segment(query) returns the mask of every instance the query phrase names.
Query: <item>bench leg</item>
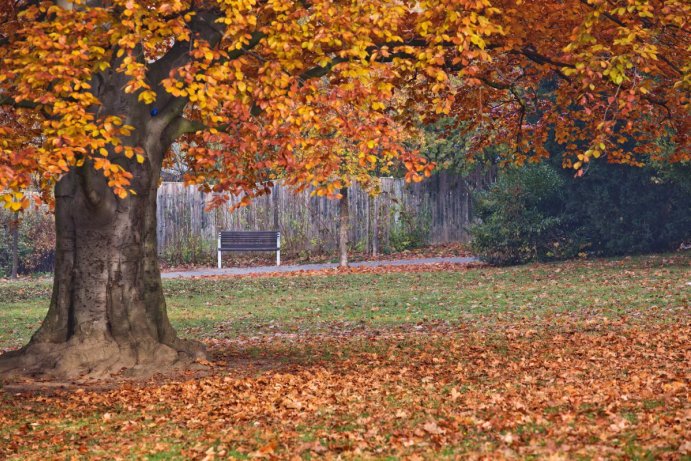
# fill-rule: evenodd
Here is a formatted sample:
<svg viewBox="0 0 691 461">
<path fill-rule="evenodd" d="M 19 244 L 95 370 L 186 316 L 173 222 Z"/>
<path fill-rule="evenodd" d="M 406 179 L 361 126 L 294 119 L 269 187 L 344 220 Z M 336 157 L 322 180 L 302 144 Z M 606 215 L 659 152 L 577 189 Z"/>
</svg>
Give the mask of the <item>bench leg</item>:
<svg viewBox="0 0 691 461">
<path fill-rule="evenodd" d="M 276 264 L 278 266 L 280 266 L 281 262 L 280 255 L 280 250 L 277 251 Z"/>
<path fill-rule="evenodd" d="M 276 265 L 279 266 L 280 266 L 280 261 L 281 263 L 280 256 L 281 238 L 280 231 L 277 235 L 277 250 Z"/>
</svg>

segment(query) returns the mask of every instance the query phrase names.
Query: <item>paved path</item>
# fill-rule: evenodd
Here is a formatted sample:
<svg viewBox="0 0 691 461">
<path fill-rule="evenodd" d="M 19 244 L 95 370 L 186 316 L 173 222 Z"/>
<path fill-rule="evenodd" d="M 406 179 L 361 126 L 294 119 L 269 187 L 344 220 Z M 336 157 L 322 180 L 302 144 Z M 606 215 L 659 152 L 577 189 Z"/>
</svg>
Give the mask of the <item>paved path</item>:
<svg viewBox="0 0 691 461">
<path fill-rule="evenodd" d="M 201 269 L 197 269 L 188 271 L 172 272 L 166 272 L 162 273 L 162 278 L 187 278 L 205 276 L 234 275 L 245 275 L 259 273 L 282 272 L 291 272 L 313 270 L 330 269 L 335 268 L 339 265 L 333 263 L 325 264 L 292 265 L 282 266 L 269 266 L 238 268 L 225 268 L 219 269 L 215 268 Z M 396 260 L 387 260 L 356 262 L 350 264 L 351 267 L 368 267 L 389 266 L 412 265 L 446 263 L 465 264 L 477 261 L 475 257 L 436 257 L 432 258 L 423 258 Z"/>
</svg>

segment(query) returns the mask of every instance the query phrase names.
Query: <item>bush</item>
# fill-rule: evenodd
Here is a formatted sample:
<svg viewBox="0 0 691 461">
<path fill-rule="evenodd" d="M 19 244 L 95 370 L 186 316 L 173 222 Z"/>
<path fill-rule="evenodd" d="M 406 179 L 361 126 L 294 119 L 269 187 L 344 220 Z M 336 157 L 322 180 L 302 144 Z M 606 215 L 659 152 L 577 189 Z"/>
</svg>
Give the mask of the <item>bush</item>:
<svg viewBox="0 0 691 461">
<path fill-rule="evenodd" d="M 38 210 L 31 210 L 19 215 L 19 240 L 18 244 L 19 264 L 19 273 L 24 274 L 42 272 L 51 272 L 54 266 L 55 252 L 55 242 L 54 217 L 46 211 Z M 11 270 L 12 246 L 11 223 L 15 218 L 15 214 L 3 208 L 0 212 L 0 276 L 8 276 Z"/>
<path fill-rule="evenodd" d="M 389 240 L 389 250 L 397 252 L 419 248 L 425 246 L 429 240 L 430 227 L 429 222 L 431 218 L 428 213 L 421 212 L 416 212 L 406 209 L 399 209 L 399 218 L 390 229 Z"/>
<path fill-rule="evenodd" d="M 191 265 L 195 266 L 200 265 L 210 265 L 212 266 L 216 264 L 216 241 L 206 241 L 202 236 L 185 234 L 178 237 L 175 245 L 169 245 L 163 253 L 159 255 L 159 261 L 165 266 L 173 267 Z"/>
<path fill-rule="evenodd" d="M 691 194 L 686 187 L 691 184 L 691 176 L 684 177 L 684 171 L 691 171 L 690 167 L 678 166 L 657 170 L 651 167 L 637 168 L 600 163 L 595 165 L 583 179 L 569 181 L 571 199 L 566 201 L 565 212 L 571 216 L 578 225 L 575 231 L 587 238 L 591 245 L 591 252 L 599 255 L 610 256 L 666 251 L 675 249 L 684 241 L 691 238 Z"/>
<path fill-rule="evenodd" d="M 574 178 L 571 172 L 549 163 L 507 170 L 490 189 L 476 197 L 476 216 L 480 221 L 471 227 L 471 246 L 481 260 L 497 265 L 570 258 L 584 252 L 600 256 L 610 256 L 672 250 L 691 238 L 691 176 L 688 165 L 656 169 L 652 167 L 639 168 L 595 162 L 583 178 Z"/>
<path fill-rule="evenodd" d="M 471 227 L 471 248 L 483 261 L 496 265 L 518 264 L 537 259 L 541 260 L 571 256 L 577 252 L 578 244 L 570 239 L 564 228 L 568 226 L 568 217 L 564 215 L 564 180 L 550 165 L 542 164 L 505 171 L 488 191 L 479 193 L 476 197 L 475 212 L 480 221 Z"/>
</svg>

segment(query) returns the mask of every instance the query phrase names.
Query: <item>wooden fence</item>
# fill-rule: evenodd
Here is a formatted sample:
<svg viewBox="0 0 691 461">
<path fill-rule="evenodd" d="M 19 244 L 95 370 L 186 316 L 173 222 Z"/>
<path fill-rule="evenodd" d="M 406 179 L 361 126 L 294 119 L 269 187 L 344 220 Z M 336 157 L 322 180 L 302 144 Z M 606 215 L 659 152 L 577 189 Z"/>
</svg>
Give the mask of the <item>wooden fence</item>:
<svg viewBox="0 0 691 461">
<path fill-rule="evenodd" d="M 333 254 L 337 246 L 339 202 L 320 197 L 312 197 L 308 191 L 296 194 L 278 184 L 271 195 L 257 199 L 252 205 L 231 212 L 225 207 L 207 212 L 205 208 L 208 197 L 193 187 L 185 187 L 182 183 L 165 182 L 158 190 L 158 233 L 159 253 L 163 261 L 172 264 L 212 264 L 215 259 L 216 235 L 221 230 L 281 230 L 284 255 Z M 351 249 L 364 252 L 394 250 L 425 243 L 441 243 L 468 240 L 467 227 L 471 218 L 471 198 L 465 180 L 455 175 L 442 172 L 420 183 L 408 184 L 399 179 L 381 178 L 381 195 L 371 197 L 355 185 L 348 193 L 351 218 L 350 235 Z M 52 271 L 55 238 L 52 215 L 45 210 L 30 209 L 22 217 L 19 232 L 20 272 Z M 9 224 L 14 216 L 6 210 L 0 208 L 0 276 L 6 275 L 10 265 L 12 239 Z"/>
<path fill-rule="evenodd" d="M 173 258 L 175 252 L 192 251 L 213 254 L 217 232 L 221 230 L 281 230 L 284 251 L 288 254 L 331 252 L 337 247 L 339 202 L 312 195 L 307 191 L 296 194 L 281 185 L 275 186 L 271 195 L 256 199 L 251 205 L 231 212 L 225 207 L 207 212 L 205 208 L 209 196 L 192 187 L 186 187 L 180 183 L 166 182 L 161 185 L 158 194 L 158 233 L 159 253 L 172 259 L 186 259 L 183 254 Z M 350 236 L 351 247 L 361 251 L 383 251 L 421 243 L 442 243 L 468 240 L 467 227 L 471 218 L 471 199 L 469 190 L 464 180 L 458 176 L 443 171 L 420 183 L 407 184 L 401 179 L 381 178 L 381 195 L 372 197 L 356 185 L 350 188 L 348 196 L 351 217 Z"/>
</svg>

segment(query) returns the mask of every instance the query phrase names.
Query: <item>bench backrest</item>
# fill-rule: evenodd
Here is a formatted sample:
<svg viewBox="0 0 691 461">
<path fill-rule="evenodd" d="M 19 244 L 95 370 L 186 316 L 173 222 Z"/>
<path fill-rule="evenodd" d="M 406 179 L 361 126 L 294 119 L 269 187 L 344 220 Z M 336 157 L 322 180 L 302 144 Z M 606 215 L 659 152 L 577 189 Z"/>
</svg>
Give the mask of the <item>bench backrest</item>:
<svg viewBox="0 0 691 461">
<path fill-rule="evenodd" d="M 250 251 L 254 250 L 258 251 L 262 250 L 271 251 L 279 250 L 278 241 L 281 232 L 275 231 L 220 231 L 220 249 L 233 250 L 240 251 L 245 250 Z"/>
</svg>

